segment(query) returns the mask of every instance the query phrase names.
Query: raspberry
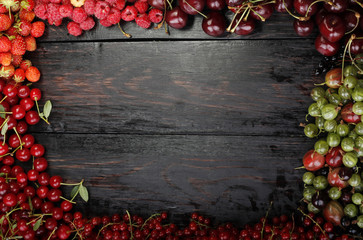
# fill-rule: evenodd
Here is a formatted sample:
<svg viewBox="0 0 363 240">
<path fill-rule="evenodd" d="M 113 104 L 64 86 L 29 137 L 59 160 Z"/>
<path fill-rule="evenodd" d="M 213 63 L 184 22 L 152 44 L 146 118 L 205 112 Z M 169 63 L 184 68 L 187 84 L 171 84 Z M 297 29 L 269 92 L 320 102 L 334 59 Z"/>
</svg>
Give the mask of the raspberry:
<svg viewBox="0 0 363 240">
<path fill-rule="evenodd" d="M 61 3 L 61 0 L 48 0 L 52 3 L 59 4 Z"/>
<path fill-rule="evenodd" d="M 26 50 L 29 51 L 35 51 L 37 47 L 35 38 L 34 37 L 30 35 L 31 36 L 26 36 L 25 38 Z M 20 62 L 19 63 L 20 65 Z"/>
<path fill-rule="evenodd" d="M 120 10 L 124 9 L 125 5 L 126 5 L 126 1 L 124 0 L 116 0 L 114 4 L 111 6 Z"/>
<path fill-rule="evenodd" d="M 122 12 L 121 14 L 122 20 L 127 21 L 132 21 L 137 17 L 137 13 L 138 13 L 136 8 L 133 6 L 126 6 L 126 7 Z"/>
<path fill-rule="evenodd" d="M 79 25 L 78 23 L 74 22 L 69 22 L 67 26 L 67 27 L 69 34 L 73 35 L 74 36 L 78 36 L 82 34 L 82 30 Z"/>
<path fill-rule="evenodd" d="M 74 8 L 72 16 L 72 20 L 77 23 L 81 23 L 85 20 L 87 19 L 87 14 L 83 8 Z"/>
<path fill-rule="evenodd" d="M 56 20 L 53 19 L 48 17 L 48 21 L 49 25 L 60 26 L 62 23 L 62 19 Z"/>
<path fill-rule="evenodd" d="M 162 11 L 158 9 L 154 8 L 150 10 L 148 15 L 150 20 L 154 23 L 158 23 L 162 21 L 163 17 L 163 11 Z"/>
<path fill-rule="evenodd" d="M 109 27 L 113 25 L 107 20 L 107 18 L 103 19 L 101 19 L 100 22 L 101 25 L 105 27 Z"/>
<path fill-rule="evenodd" d="M 92 17 L 88 17 L 86 20 L 81 23 L 80 24 L 80 28 L 83 30 L 88 30 L 92 29 L 95 25 L 95 22 Z"/>
<path fill-rule="evenodd" d="M 47 19 L 48 14 L 47 13 L 47 8 L 46 4 L 41 3 L 40 5 L 39 3 L 35 6 L 34 11 L 35 15 L 39 18 L 44 20 Z"/>
<path fill-rule="evenodd" d="M 108 3 L 103 1 L 98 1 L 96 4 L 95 10 L 95 14 L 93 14 L 97 17 L 95 18 L 101 19 L 105 19 L 108 15 L 110 11 L 110 7 Z"/>
<path fill-rule="evenodd" d="M 11 18 L 10 20 L 9 14 L 0 14 L 0 31 L 5 31 L 11 27 L 12 23 Z"/>
<path fill-rule="evenodd" d="M 149 8 L 149 4 L 146 2 L 145 2 L 138 0 L 134 5 L 138 11 L 138 12 L 142 14 L 143 13 L 145 13 L 148 9 Z"/>
<path fill-rule="evenodd" d="M 61 5 L 59 9 L 59 11 L 60 15 L 64 18 L 68 17 L 71 18 L 73 11 L 73 6 L 71 4 L 67 4 L 65 5 Z"/>
<path fill-rule="evenodd" d="M 55 25 L 57 25 L 55 24 L 64 18 L 60 15 L 60 14 L 59 10 L 60 6 L 59 4 L 49 3 L 47 6 L 48 20 L 50 19 L 52 21 L 49 21 L 51 23 Z"/>
<path fill-rule="evenodd" d="M 69 0 L 62 0 L 62 5 L 71 5 L 71 1 Z"/>
<path fill-rule="evenodd" d="M 31 35 L 36 38 L 38 38 L 42 36 L 43 35 L 45 30 L 45 26 L 44 22 L 38 21 L 37 22 L 33 22 L 32 25 Z"/>
<path fill-rule="evenodd" d="M 7 52 L 11 50 L 11 42 L 8 37 L 4 36 L 1 36 L 0 39 L 0 52 Z"/>
<path fill-rule="evenodd" d="M 117 0 L 104 0 L 107 2 L 112 6 L 116 1 Z"/>
<path fill-rule="evenodd" d="M 39 70 L 36 67 L 32 66 L 30 67 L 25 71 L 25 75 L 28 80 L 28 81 L 33 82 L 37 82 L 40 78 L 40 74 Z"/>
<path fill-rule="evenodd" d="M 110 12 L 106 19 L 107 19 L 107 21 L 113 25 L 119 23 L 121 19 L 121 14 L 120 10 L 119 10 L 115 8 L 111 8 Z"/>
<path fill-rule="evenodd" d="M 145 14 L 141 14 L 137 16 L 139 17 L 136 17 L 135 21 L 137 25 L 143 28 L 145 28 L 145 29 L 150 27 L 151 23 L 151 22 L 147 14 L 143 13 Z"/>
<path fill-rule="evenodd" d="M 87 14 L 90 15 L 94 15 L 96 5 L 96 1 L 94 0 L 86 0 L 83 7 Z"/>
</svg>

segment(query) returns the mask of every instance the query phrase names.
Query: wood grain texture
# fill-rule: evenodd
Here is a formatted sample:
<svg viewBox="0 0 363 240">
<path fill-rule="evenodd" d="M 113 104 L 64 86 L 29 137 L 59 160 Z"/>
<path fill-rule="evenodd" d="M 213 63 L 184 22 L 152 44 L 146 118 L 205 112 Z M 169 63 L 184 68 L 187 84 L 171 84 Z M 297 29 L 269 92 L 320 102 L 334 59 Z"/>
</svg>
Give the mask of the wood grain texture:
<svg viewBox="0 0 363 240">
<path fill-rule="evenodd" d="M 201 134 L 226 135 L 302 135 L 302 130 L 298 125 L 304 119 L 310 99 L 308 95 L 314 81 L 319 82 L 320 78 L 312 78 L 314 68 L 321 58 L 312 48 L 312 40 L 291 41 L 287 40 L 258 41 L 181 41 L 175 42 L 63 43 L 41 44 L 38 52 L 30 57 L 36 66 L 40 66 L 43 76 L 39 86 L 44 92 L 44 99 L 51 99 L 54 106 L 50 127 L 43 124 L 35 128 L 34 132 L 73 133 L 126 133 L 149 134 Z"/>
<path fill-rule="evenodd" d="M 201 39 L 199 40 L 208 39 L 212 40 L 227 39 L 231 40 L 244 39 L 284 39 L 288 38 L 295 39 L 299 39 L 293 28 L 293 18 L 287 14 L 275 13 L 272 17 L 264 22 L 257 22 L 255 30 L 253 34 L 246 36 L 239 36 L 235 34 L 225 34 L 225 36 L 218 38 L 212 37 L 204 33 L 201 26 L 202 20 L 201 16 L 190 17 L 187 27 L 181 30 L 170 28 L 169 31 L 170 35 L 166 34 L 164 28 L 153 30 L 155 29 L 143 29 L 137 26 L 134 22 L 121 24 L 126 32 L 132 35 L 132 40 L 151 40 L 149 41 L 165 39 L 163 40 L 188 39 Z M 39 40 L 42 41 L 85 41 L 108 40 L 122 40 L 129 41 L 120 31 L 117 26 L 106 28 L 97 23 L 95 28 L 93 30 L 84 32 L 80 37 L 75 37 L 68 34 L 66 27 L 67 22 L 65 20 L 61 27 L 50 26 L 47 28 L 46 35 Z M 226 16 L 231 20 L 233 16 Z M 314 37 L 314 33 L 311 37 Z"/>
<path fill-rule="evenodd" d="M 303 152 L 311 148 L 311 142 L 302 137 L 269 137 L 223 136 L 151 135 L 105 134 L 36 134 L 36 138 L 47 146 L 47 158 L 50 163 L 50 173 L 59 174 L 68 182 L 77 182 L 83 178 L 90 191 L 91 201 L 87 204 L 79 204 L 80 208 L 86 210 L 87 215 L 121 213 L 126 209 L 137 214 L 146 215 L 165 210 L 170 212 L 176 219 L 178 215 L 199 211 L 210 216 L 216 217 L 220 221 L 231 221 L 241 224 L 258 219 L 266 211 L 271 200 L 275 202 L 272 213 L 286 213 L 295 208 L 301 196 L 300 181 L 302 170 L 293 170 L 300 165 Z"/>
</svg>

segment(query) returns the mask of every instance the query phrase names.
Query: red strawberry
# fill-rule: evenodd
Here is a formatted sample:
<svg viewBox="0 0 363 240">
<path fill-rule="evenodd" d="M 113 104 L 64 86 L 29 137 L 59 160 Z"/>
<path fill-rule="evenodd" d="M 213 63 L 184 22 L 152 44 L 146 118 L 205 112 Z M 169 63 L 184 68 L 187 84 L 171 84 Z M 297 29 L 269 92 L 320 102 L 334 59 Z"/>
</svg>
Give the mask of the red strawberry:
<svg viewBox="0 0 363 240">
<path fill-rule="evenodd" d="M 23 37 L 19 35 L 17 35 L 15 39 L 12 41 L 12 45 L 11 52 L 13 55 L 24 55 L 26 51 L 26 46 L 25 41 Z"/>
<path fill-rule="evenodd" d="M 1 36 L 0 39 L 0 52 L 9 52 L 11 49 L 11 41 L 7 38 L 9 37 L 3 36 Z"/>
<path fill-rule="evenodd" d="M 17 67 L 21 64 L 23 57 L 22 55 L 13 55 L 12 58 L 12 62 L 11 64 L 15 66 L 16 67 Z"/>
<path fill-rule="evenodd" d="M 19 5 L 19 4 L 18 0 L 2 0 L 0 3 L 3 6 L 8 10 L 13 10 L 14 8 L 16 9 Z"/>
<path fill-rule="evenodd" d="M 23 9 L 19 12 L 19 17 L 21 20 L 25 20 L 26 21 L 31 22 L 33 21 L 35 17 L 35 13 L 32 11 L 30 11 Z"/>
<path fill-rule="evenodd" d="M 32 25 L 31 35 L 36 38 L 39 38 L 40 37 L 44 34 L 45 26 L 44 22 L 38 21 L 37 22 L 33 22 Z"/>
<path fill-rule="evenodd" d="M 32 26 L 31 22 L 30 22 L 23 20 L 24 21 L 20 21 L 19 24 L 20 25 L 19 28 L 19 34 L 21 34 L 23 36 L 28 36 L 30 34 L 32 27 Z"/>
<path fill-rule="evenodd" d="M 21 82 L 23 82 L 25 79 L 25 73 L 23 69 L 19 68 L 17 69 L 16 69 L 13 77 L 14 81 L 18 83 Z"/>
<path fill-rule="evenodd" d="M 10 78 L 14 75 L 15 69 L 13 65 L 8 65 L 10 66 L 3 66 L 0 70 L 0 77 L 9 78 Z"/>
<path fill-rule="evenodd" d="M 20 64 L 20 68 L 24 70 L 25 72 L 31 65 L 32 67 L 32 62 L 30 60 L 26 59 L 25 59 L 23 60 L 22 60 Z"/>
<path fill-rule="evenodd" d="M 37 70 L 39 69 L 33 66 L 32 66 L 28 68 L 25 72 L 27 80 L 31 82 L 36 82 L 40 79 L 40 75 L 41 75 L 39 70 Z"/>
<path fill-rule="evenodd" d="M 32 11 L 34 9 L 35 5 L 35 1 L 33 0 L 22 0 L 20 4 L 22 9 L 29 11 Z"/>
<path fill-rule="evenodd" d="M 12 21 L 9 16 L 9 14 L 0 14 L 0 31 L 4 31 L 8 30 L 11 26 L 12 25 Z"/>
<path fill-rule="evenodd" d="M 0 64 L 4 66 L 9 66 L 11 64 L 12 60 L 12 54 L 9 52 L 5 52 L 7 53 L 0 53 Z"/>
<path fill-rule="evenodd" d="M 29 51 L 35 51 L 37 47 L 36 40 L 33 36 L 29 35 L 30 36 L 27 36 L 23 39 L 25 39 L 26 46 L 26 50 Z"/>
</svg>

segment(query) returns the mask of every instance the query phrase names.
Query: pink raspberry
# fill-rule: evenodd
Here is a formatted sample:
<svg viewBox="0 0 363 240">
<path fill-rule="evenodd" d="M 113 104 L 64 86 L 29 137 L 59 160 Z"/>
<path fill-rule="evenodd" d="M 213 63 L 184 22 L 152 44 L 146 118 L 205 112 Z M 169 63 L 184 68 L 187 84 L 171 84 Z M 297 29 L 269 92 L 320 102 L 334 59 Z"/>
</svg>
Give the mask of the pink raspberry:
<svg viewBox="0 0 363 240">
<path fill-rule="evenodd" d="M 107 20 L 107 18 L 103 19 L 101 19 L 100 22 L 101 25 L 105 27 L 109 27 L 113 25 Z"/>
<path fill-rule="evenodd" d="M 104 0 L 107 2 L 112 6 L 116 1 L 117 0 Z"/>
<path fill-rule="evenodd" d="M 150 27 L 151 23 L 151 22 L 147 14 L 143 13 L 145 14 L 140 14 L 136 17 L 135 21 L 137 25 L 143 28 L 145 28 L 145 29 Z"/>
<path fill-rule="evenodd" d="M 149 8 L 149 4 L 146 2 L 145 2 L 138 0 L 134 5 L 138 11 L 138 12 L 142 14 L 143 13 L 145 13 L 148 9 Z"/>
<path fill-rule="evenodd" d="M 73 9 L 72 20 L 77 23 L 81 23 L 86 20 L 86 19 L 88 16 L 84 9 L 82 7 L 78 7 Z"/>
<path fill-rule="evenodd" d="M 60 5 L 58 4 L 50 3 L 47 5 L 48 19 L 49 19 L 53 20 L 51 22 L 53 23 L 61 21 L 63 18 L 60 13 L 59 8 L 60 10 Z"/>
<path fill-rule="evenodd" d="M 90 15 L 94 15 L 96 6 L 96 1 L 94 0 L 86 0 L 84 3 L 83 7 L 87 14 Z"/>
<path fill-rule="evenodd" d="M 107 19 L 107 21 L 111 23 L 113 25 L 114 25 L 120 22 L 121 18 L 121 14 L 120 10 L 119 10 L 116 8 L 111 8 L 110 12 L 106 19 Z"/>
<path fill-rule="evenodd" d="M 48 14 L 47 13 L 47 8 L 46 4 L 41 3 L 37 3 L 37 4 L 34 9 L 34 12 L 37 17 L 44 20 L 47 19 Z"/>
<path fill-rule="evenodd" d="M 120 10 L 124 9 L 125 5 L 126 5 L 126 1 L 124 0 L 116 0 L 116 2 L 111 6 L 114 7 Z"/>
<path fill-rule="evenodd" d="M 82 34 L 82 29 L 81 29 L 79 24 L 75 22 L 69 22 L 67 26 L 67 27 L 69 34 L 70 34 L 74 36 L 78 36 Z"/>
<path fill-rule="evenodd" d="M 62 5 L 66 5 L 71 4 L 71 1 L 69 0 L 62 0 Z"/>
<path fill-rule="evenodd" d="M 126 7 L 122 12 L 121 14 L 122 20 L 127 21 L 132 21 L 136 18 L 138 13 L 137 9 L 133 6 L 126 6 Z"/>
<path fill-rule="evenodd" d="M 95 11 L 94 15 L 99 19 L 105 19 L 109 13 L 110 11 L 110 7 L 108 3 L 104 1 L 98 1 L 96 4 Z"/>
<path fill-rule="evenodd" d="M 81 29 L 86 31 L 91 29 L 95 26 L 95 22 L 92 17 L 88 17 L 86 20 L 81 23 L 80 22 L 80 27 Z"/>
<path fill-rule="evenodd" d="M 61 16 L 65 18 L 67 17 L 71 18 L 73 11 L 73 6 L 71 4 L 67 4 L 65 5 L 61 5 L 59 9 L 59 12 Z"/>
<path fill-rule="evenodd" d="M 60 4 L 61 2 L 61 0 L 50 0 L 51 3 Z"/>
<path fill-rule="evenodd" d="M 48 17 L 48 22 L 50 25 L 59 26 L 62 24 L 62 19 L 55 20 L 51 18 Z"/>
<path fill-rule="evenodd" d="M 162 21 L 163 17 L 163 11 L 162 11 L 158 9 L 154 8 L 150 10 L 148 15 L 150 20 L 154 23 L 158 23 Z"/>
</svg>

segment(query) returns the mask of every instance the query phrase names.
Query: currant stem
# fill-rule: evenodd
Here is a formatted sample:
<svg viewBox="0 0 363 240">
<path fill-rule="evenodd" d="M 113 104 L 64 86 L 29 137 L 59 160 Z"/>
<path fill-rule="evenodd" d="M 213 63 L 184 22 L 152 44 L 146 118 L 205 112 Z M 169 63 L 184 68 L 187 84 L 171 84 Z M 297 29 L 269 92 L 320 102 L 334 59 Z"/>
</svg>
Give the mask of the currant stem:
<svg viewBox="0 0 363 240">
<path fill-rule="evenodd" d="M 130 227 L 130 232 L 131 238 L 129 239 L 133 240 L 134 238 L 132 229 L 131 225 L 132 226 L 131 216 L 129 212 L 128 211 L 127 209 L 126 211 L 127 215 L 128 215 Z"/>
<path fill-rule="evenodd" d="M 311 216 L 307 214 L 299 207 L 298 209 L 304 216 L 309 218 L 313 223 L 317 225 L 325 237 L 327 237 L 326 234 L 326 233 L 322 228 Z"/>
</svg>

